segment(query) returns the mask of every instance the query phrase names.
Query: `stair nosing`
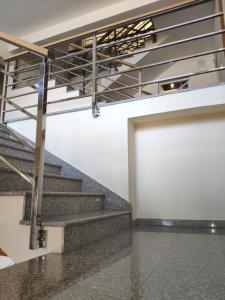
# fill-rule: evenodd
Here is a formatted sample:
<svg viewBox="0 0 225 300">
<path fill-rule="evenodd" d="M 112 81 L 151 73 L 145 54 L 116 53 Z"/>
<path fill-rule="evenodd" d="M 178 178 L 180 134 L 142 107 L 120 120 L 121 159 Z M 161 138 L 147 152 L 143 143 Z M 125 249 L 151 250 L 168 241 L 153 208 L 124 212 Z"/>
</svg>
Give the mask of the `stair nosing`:
<svg viewBox="0 0 225 300">
<path fill-rule="evenodd" d="M 118 211 L 114 210 L 116 211 L 110 211 L 110 213 L 102 215 L 91 216 L 89 217 L 85 217 L 82 219 L 70 221 L 62 221 L 46 220 L 42 222 L 42 225 L 50 227 L 61 227 L 65 228 L 72 225 L 76 225 L 80 224 L 93 222 L 97 220 L 101 220 L 111 218 L 118 216 L 124 215 L 131 214 L 131 211 L 127 210 L 121 211 L 123 210 Z M 20 223 L 22 225 L 30 225 L 30 221 L 28 220 L 21 220 Z"/>
</svg>

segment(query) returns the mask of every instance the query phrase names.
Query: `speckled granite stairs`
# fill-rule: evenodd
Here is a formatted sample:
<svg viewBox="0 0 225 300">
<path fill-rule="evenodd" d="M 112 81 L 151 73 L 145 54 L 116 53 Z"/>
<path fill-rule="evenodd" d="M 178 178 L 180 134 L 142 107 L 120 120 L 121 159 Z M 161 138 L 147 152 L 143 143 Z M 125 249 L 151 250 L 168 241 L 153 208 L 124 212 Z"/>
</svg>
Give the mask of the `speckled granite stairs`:
<svg viewBox="0 0 225 300">
<path fill-rule="evenodd" d="M 44 191 L 43 195 L 42 208 L 43 225 L 53 227 L 62 227 L 64 231 L 64 238 L 63 245 L 64 251 L 71 251 L 112 235 L 130 227 L 131 215 L 130 210 L 109 210 L 105 209 L 105 195 L 101 193 L 82 192 L 82 179 L 71 177 L 61 175 L 61 165 L 50 163 L 45 159 Z M 0 164 L 0 195 L 8 196 L 12 195 L 24 197 L 24 211 L 21 220 L 21 225 L 28 225 L 30 216 L 31 192 L 31 186 L 16 174 L 1 163 Z M 0 130 L 0 154 L 12 162 L 31 176 L 34 162 L 34 153 L 6 133 Z"/>
</svg>

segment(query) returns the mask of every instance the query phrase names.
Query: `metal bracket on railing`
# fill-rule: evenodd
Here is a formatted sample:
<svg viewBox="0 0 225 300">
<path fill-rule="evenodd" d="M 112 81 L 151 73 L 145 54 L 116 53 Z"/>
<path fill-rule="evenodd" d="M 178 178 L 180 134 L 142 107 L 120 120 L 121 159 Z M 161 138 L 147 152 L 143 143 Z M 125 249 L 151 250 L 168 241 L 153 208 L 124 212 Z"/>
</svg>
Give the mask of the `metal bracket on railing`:
<svg viewBox="0 0 225 300">
<path fill-rule="evenodd" d="M 92 103 L 92 114 L 94 118 L 96 118 L 100 116 L 100 108 L 99 108 L 97 103 Z"/>
</svg>

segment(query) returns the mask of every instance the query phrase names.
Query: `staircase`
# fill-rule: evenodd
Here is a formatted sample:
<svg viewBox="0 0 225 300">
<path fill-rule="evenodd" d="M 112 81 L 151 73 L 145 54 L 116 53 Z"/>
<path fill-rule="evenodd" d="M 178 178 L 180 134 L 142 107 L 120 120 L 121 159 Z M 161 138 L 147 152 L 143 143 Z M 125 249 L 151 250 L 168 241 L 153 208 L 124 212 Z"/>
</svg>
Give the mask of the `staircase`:
<svg viewBox="0 0 225 300">
<path fill-rule="evenodd" d="M 131 210 L 107 210 L 105 203 L 105 195 L 100 193 L 82 192 L 82 179 L 71 177 L 61 175 L 62 166 L 48 162 L 47 158 L 45 159 L 44 188 L 42 206 L 42 225 L 48 227 L 60 227 L 63 231 L 63 251 L 65 252 L 74 250 L 122 231 L 130 228 Z M 24 209 L 20 224 L 25 226 L 30 224 L 31 198 L 31 186 L 19 176 L 0 162 L 0 196 L 24 196 Z M 0 131 L 0 154 L 13 163 L 22 170 L 31 176 L 34 162 L 34 153 L 2 129 Z"/>
</svg>

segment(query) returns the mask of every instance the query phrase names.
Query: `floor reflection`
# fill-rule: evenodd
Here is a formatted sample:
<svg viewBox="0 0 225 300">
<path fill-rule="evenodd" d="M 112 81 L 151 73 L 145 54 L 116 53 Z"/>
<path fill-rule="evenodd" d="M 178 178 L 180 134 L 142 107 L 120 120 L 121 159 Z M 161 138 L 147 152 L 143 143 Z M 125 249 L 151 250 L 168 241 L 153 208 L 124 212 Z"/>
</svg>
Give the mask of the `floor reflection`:
<svg viewBox="0 0 225 300">
<path fill-rule="evenodd" d="M 214 232 L 207 230 L 167 228 L 155 228 L 143 228 L 129 232 L 125 232 L 99 242 L 75 252 L 61 255 L 51 254 L 19 264 L 13 267 L 0 271 L 0 299 L 83 299 L 87 300 L 92 299 L 130 299 L 134 300 L 147 299 L 222 299 L 225 295 L 225 241 L 224 230 L 218 230 Z"/>
</svg>

